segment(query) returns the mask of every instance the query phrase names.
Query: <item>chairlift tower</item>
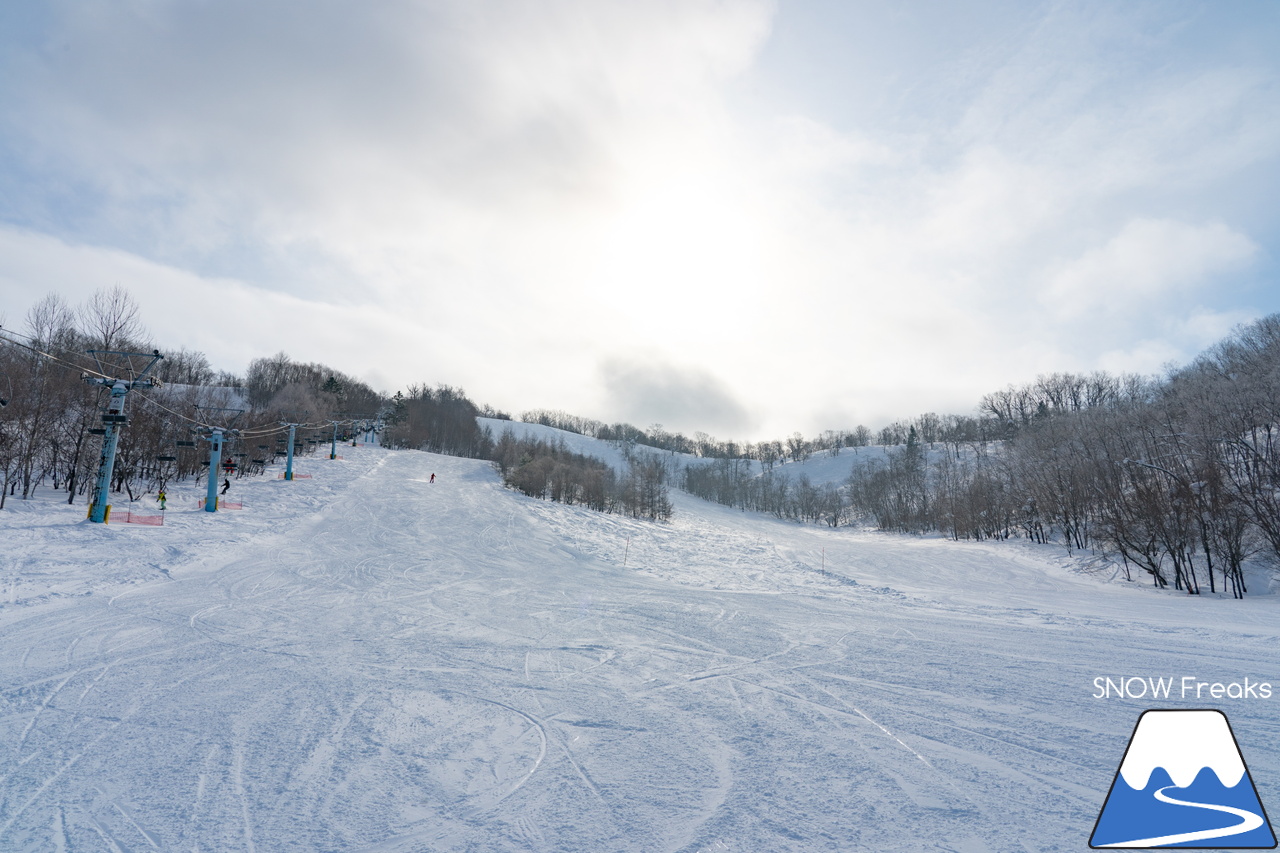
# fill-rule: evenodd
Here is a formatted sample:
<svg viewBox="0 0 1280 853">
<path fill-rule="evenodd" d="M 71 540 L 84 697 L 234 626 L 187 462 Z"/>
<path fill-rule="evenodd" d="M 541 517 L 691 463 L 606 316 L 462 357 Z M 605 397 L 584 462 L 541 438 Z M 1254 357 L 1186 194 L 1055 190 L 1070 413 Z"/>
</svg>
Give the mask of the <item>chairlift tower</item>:
<svg viewBox="0 0 1280 853">
<path fill-rule="evenodd" d="M 337 456 L 336 450 L 337 446 L 337 440 L 338 426 L 341 424 L 351 425 L 353 434 L 356 431 L 357 419 L 365 416 L 360 413 L 346 412 L 334 412 L 334 418 L 330 420 L 333 428 L 330 457 L 331 460 L 336 460 Z"/>
<path fill-rule="evenodd" d="M 295 445 L 296 429 L 300 424 L 297 422 L 281 422 L 281 426 L 289 426 L 289 435 L 286 454 L 286 469 L 284 475 L 285 481 L 291 481 L 294 479 L 293 474 L 293 460 Z M 304 412 L 304 416 L 308 413 Z"/>
<path fill-rule="evenodd" d="M 216 512 L 218 503 L 217 484 L 217 474 L 221 461 L 223 442 L 225 436 L 239 436 L 239 430 L 231 429 L 227 426 L 209 426 L 202 428 L 208 432 L 206 438 L 210 443 L 210 454 L 205 507 L 205 512 Z M 228 425 L 245 410 L 237 409 L 202 407 L 197 406 L 197 413 L 212 412 L 232 413 Z"/>
<path fill-rule="evenodd" d="M 110 398 L 106 409 L 102 416 L 104 432 L 103 444 L 95 490 L 88 517 L 91 522 L 106 523 L 109 517 L 109 488 L 113 472 L 120 432 L 129 420 L 124 411 L 125 396 L 132 389 L 154 387 L 159 383 L 146 376 L 163 357 L 156 349 L 150 354 L 91 350 L 87 353 L 93 356 L 99 367 L 99 376 L 82 376 L 88 384 L 111 388 Z M 151 361 L 139 372 L 127 379 L 107 377 L 100 356 L 124 356 L 131 366 L 133 358 L 147 358 Z"/>
</svg>

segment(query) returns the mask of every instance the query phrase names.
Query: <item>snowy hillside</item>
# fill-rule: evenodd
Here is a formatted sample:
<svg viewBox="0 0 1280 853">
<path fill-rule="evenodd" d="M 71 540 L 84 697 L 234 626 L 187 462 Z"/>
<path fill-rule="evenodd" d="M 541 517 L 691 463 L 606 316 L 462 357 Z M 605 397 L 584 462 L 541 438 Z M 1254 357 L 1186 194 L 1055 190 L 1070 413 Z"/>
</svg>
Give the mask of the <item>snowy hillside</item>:
<svg viewBox="0 0 1280 853">
<path fill-rule="evenodd" d="M 858 448 L 844 448 L 834 457 L 824 450 L 800 462 L 782 462 L 774 466 L 773 471 L 794 480 L 806 475 L 814 486 L 823 486 L 829 484 L 840 486 L 846 483 L 854 466 L 886 463 L 890 453 L 902 449 L 897 447 L 867 446 Z M 477 418 L 479 426 L 490 428 L 495 439 L 508 429 L 517 438 L 530 438 L 551 442 L 563 442 L 570 451 L 599 459 L 620 471 L 626 469 L 626 459 L 615 442 L 606 441 L 540 424 L 488 418 Z M 639 444 L 636 451 L 671 460 L 680 465 L 714 464 L 717 460 L 661 450 Z M 946 451 L 941 443 L 925 448 L 927 456 L 931 461 Z M 760 462 L 749 460 L 750 468 L 758 475 L 761 470 Z"/>
<path fill-rule="evenodd" d="M 626 457 L 617 442 L 598 440 L 592 437 L 536 423 L 486 418 L 476 418 L 480 427 L 490 429 L 495 439 L 501 436 L 505 431 L 510 431 L 517 440 L 526 438 L 558 444 L 563 443 L 568 450 L 580 455 L 593 457 L 609 465 L 619 472 L 625 472 L 627 465 Z M 634 447 L 635 452 L 672 460 L 680 464 L 697 464 L 705 460 L 685 454 L 672 453 L 643 445 Z"/>
<path fill-rule="evenodd" d="M 531 499 L 503 489 L 488 463 L 416 452 L 345 447 L 343 460 L 302 458 L 297 469 L 313 479 L 236 481 L 230 495 L 244 510 L 198 512 L 198 487 L 173 488 L 164 527 L 87 524 L 83 506 L 13 500 L 0 519 L 0 849 L 18 851 L 687 851 L 1083 851 L 1139 713 L 1148 707 L 1221 708 L 1228 714 L 1263 803 L 1280 804 L 1280 699 L 1095 698 L 1097 677 L 1193 676 L 1201 682 L 1279 682 L 1277 596 L 1192 599 L 1086 573 L 1055 549 L 915 539 L 776 521 L 675 494 L 676 518 L 665 526 Z"/>
</svg>

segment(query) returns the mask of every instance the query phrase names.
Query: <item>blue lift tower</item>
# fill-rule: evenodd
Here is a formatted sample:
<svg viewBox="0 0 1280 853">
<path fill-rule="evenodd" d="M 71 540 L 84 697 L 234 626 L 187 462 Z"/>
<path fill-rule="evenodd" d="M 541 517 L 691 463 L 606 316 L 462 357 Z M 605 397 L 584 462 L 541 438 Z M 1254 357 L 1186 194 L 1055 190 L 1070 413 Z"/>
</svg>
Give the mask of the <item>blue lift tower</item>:
<svg viewBox="0 0 1280 853">
<path fill-rule="evenodd" d="M 236 438 L 240 435 L 239 430 L 231 429 L 229 424 L 245 411 L 241 409 L 197 406 L 197 415 L 203 419 L 208 413 L 223 413 L 221 417 L 226 418 L 226 413 L 231 413 L 227 427 L 203 424 L 199 430 L 210 443 L 210 454 L 205 505 L 205 512 L 216 512 L 218 508 L 217 478 L 222 455 L 224 439 L 228 437 Z"/>
<path fill-rule="evenodd" d="M 132 389 L 156 387 L 158 382 L 146 376 L 163 357 L 157 350 L 149 354 L 90 350 L 89 354 L 98 362 L 99 376 L 82 376 L 88 384 L 110 388 L 110 398 L 102 417 L 104 437 L 96 485 L 88 516 L 89 520 L 96 523 L 106 523 L 110 517 L 109 490 L 120 432 L 129 420 L 124 412 L 125 396 Z M 130 368 L 131 378 L 112 378 L 103 371 L 102 356 L 124 357 L 132 367 L 134 358 L 150 359 L 149 363 L 135 375 Z"/>
</svg>

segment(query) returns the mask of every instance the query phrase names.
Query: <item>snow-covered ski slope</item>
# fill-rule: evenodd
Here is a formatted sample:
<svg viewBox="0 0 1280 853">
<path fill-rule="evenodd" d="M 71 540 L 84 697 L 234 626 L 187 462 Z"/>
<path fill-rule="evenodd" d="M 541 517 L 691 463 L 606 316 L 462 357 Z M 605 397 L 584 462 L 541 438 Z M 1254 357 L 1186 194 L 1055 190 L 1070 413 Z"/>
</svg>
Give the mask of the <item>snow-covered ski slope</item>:
<svg viewBox="0 0 1280 853">
<path fill-rule="evenodd" d="M 800 462 L 781 460 L 772 468 L 773 473 L 797 481 L 803 476 L 816 486 L 832 485 L 841 486 L 847 482 L 854 466 L 887 464 L 890 454 L 903 448 L 878 446 L 844 448 L 835 456 L 826 451 L 819 452 Z M 572 452 L 597 458 L 620 471 L 626 471 L 627 460 L 615 442 L 605 441 L 539 424 L 479 417 L 476 422 L 490 430 L 495 440 L 508 430 L 517 438 L 530 438 L 562 444 Z M 636 445 L 635 452 L 671 461 L 677 466 L 714 464 L 719 460 L 666 451 L 643 445 Z M 947 451 L 941 443 L 927 446 L 925 452 L 932 461 Z M 738 460 L 757 476 L 763 471 L 762 465 L 754 460 Z M 972 452 L 966 449 L 964 456 Z"/>
<path fill-rule="evenodd" d="M 230 495 L 246 508 L 212 514 L 194 510 L 197 487 L 174 488 L 164 528 L 87 524 L 83 507 L 13 500 L 0 519 L 0 851 L 687 851 L 1083 851 L 1139 713 L 1149 707 L 1221 708 L 1228 714 L 1264 806 L 1280 812 L 1280 699 L 1093 699 L 1095 677 L 1147 676 L 1280 684 L 1277 597 L 1196 600 L 1083 574 L 1053 549 L 955 543 L 795 525 L 674 495 L 676 520 L 663 526 L 530 499 L 504 489 L 486 462 L 372 448 L 343 448 L 344 460 L 301 459 L 309 480 L 237 480 Z"/>
</svg>

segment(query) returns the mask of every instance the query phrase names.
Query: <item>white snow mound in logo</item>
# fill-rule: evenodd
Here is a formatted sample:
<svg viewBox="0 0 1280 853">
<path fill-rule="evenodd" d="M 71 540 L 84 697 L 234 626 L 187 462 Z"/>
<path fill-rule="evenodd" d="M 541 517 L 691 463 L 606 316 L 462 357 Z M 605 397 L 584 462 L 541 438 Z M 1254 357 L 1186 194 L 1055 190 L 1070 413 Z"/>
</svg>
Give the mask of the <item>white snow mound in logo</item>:
<svg viewBox="0 0 1280 853">
<path fill-rule="evenodd" d="M 1119 771 L 1126 783 L 1135 790 L 1144 790 L 1151 774 L 1157 766 L 1165 768 L 1176 787 L 1190 787 L 1200 769 L 1211 768 L 1225 787 L 1236 787 L 1246 770 L 1225 716 L 1215 709 L 1202 711 L 1150 712 L 1143 715 Z"/>
</svg>

